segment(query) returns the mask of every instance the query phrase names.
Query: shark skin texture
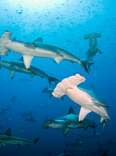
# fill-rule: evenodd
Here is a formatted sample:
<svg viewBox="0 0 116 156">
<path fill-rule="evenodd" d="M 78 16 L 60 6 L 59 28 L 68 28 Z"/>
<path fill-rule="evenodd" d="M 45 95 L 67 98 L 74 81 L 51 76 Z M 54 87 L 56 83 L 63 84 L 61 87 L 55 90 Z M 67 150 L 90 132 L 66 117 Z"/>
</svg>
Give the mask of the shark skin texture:
<svg viewBox="0 0 116 156">
<path fill-rule="evenodd" d="M 89 73 L 89 70 L 90 66 L 94 63 L 87 61 L 89 60 L 82 60 L 78 57 L 69 52 L 64 49 L 51 45 L 45 44 L 41 41 L 38 44 L 34 42 L 31 44 L 13 40 L 10 39 L 11 35 L 11 32 L 4 32 L 0 39 L 0 55 L 3 56 L 7 55 L 8 51 L 11 50 L 12 52 L 21 54 L 23 57 L 23 61 L 26 68 L 27 69 L 29 69 L 31 65 L 32 59 L 35 57 L 44 58 L 48 58 L 52 59 L 58 64 L 62 61 L 64 60 L 81 65 L 84 70 L 88 73 Z"/>
<path fill-rule="evenodd" d="M 71 77 L 66 78 L 57 84 L 56 87 L 52 93 L 53 96 L 57 98 L 59 98 L 65 95 L 69 97 L 72 101 L 81 107 L 79 115 L 79 121 L 83 121 L 87 115 L 88 114 L 91 112 L 93 112 L 97 114 L 101 117 L 101 123 L 105 123 L 106 121 L 110 119 L 110 118 L 107 112 L 106 107 L 106 106 L 94 97 L 91 95 L 86 91 L 81 88 L 79 88 L 79 85 L 84 82 L 86 81 L 85 77 L 84 77 L 79 74 L 75 74 L 74 76 L 69 76 Z"/>
</svg>

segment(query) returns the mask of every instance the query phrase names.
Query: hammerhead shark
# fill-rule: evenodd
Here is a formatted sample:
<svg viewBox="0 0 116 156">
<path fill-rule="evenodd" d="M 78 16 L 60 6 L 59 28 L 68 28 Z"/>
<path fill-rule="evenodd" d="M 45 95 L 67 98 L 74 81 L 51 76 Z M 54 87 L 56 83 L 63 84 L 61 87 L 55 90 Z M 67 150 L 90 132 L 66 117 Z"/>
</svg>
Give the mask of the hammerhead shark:
<svg viewBox="0 0 116 156">
<path fill-rule="evenodd" d="M 92 33 L 90 34 L 86 34 L 84 37 L 84 39 L 89 40 L 89 48 L 87 52 L 87 60 L 92 60 L 94 56 L 98 53 L 102 54 L 100 53 L 102 53 L 101 50 L 96 46 L 98 46 L 97 39 L 101 37 L 101 34 L 99 33 Z"/>
<path fill-rule="evenodd" d="M 32 44 L 26 43 L 21 42 L 17 41 L 14 40 L 14 41 L 10 39 L 11 33 L 12 32 L 6 32 L 1 36 L 0 41 L 0 56 L 5 55 L 9 52 L 7 51 L 10 50 L 14 52 L 19 53 L 24 56 L 23 57 L 23 58 L 26 69 L 29 69 L 33 58 L 35 55 L 35 57 L 52 58 L 56 63 L 60 63 L 63 60 L 67 60 L 73 63 L 75 63 L 79 64 L 84 68 L 86 72 L 89 72 L 89 68 L 93 63 L 86 61 L 86 60 L 84 61 L 65 50 L 61 48 L 59 48 L 55 46 L 45 44 L 41 42 L 40 42 L 37 44 L 33 42 Z"/>
<path fill-rule="evenodd" d="M 107 112 L 106 107 L 103 103 L 98 100 L 97 99 L 97 98 L 92 95 L 85 90 L 79 87 L 78 86 L 86 80 L 85 77 L 84 77 L 79 74 L 75 74 L 74 76 L 69 76 L 71 77 L 66 78 L 57 84 L 56 87 L 52 93 L 52 94 L 54 97 L 59 98 L 65 95 L 66 95 L 75 103 L 81 106 L 80 112 L 79 115 L 79 121 L 83 121 L 87 115 L 88 113 L 93 112 L 97 114 L 101 117 L 101 124 L 102 122 L 104 126 L 105 124 L 110 118 Z"/>
<path fill-rule="evenodd" d="M 43 127 L 47 129 L 48 128 L 61 129 L 63 130 L 63 134 L 66 135 L 70 132 L 71 129 L 83 128 L 84 129 L 92 128 L 92 129 L 96 128 L 96 123 L 93 121 L 89 119 L 85 119 L 81 122 L 78 121 L 78 119 L 77 114 L 72 107 L 70 107 L 67 114 L 63 116 L 59 117 L 55 119 L 50 119 L 45 122 L 43 126 Z"/>
<path fill-rule="evenodd" d="M 5 132 L 4 134 L 0 134 L 0 145 L 3 146 L 7 144 L 20 145 L 21 145 L 36 144 L 39 140 L 39 138 L 34 139 L 36 140 L 31 140 L 23 138 L 12 136 L 12 133 L 10 128 L 8 128 Z"/>
<path fill-rule="evenodd" d="M 46 73 L 40 69 L 32 66 L 28 69 L 26 69 L 23 63 L 8 61 L 2 61 L 4 60 L 0 61 L 0 68 L 5 68 L 9 70 L 10 72 L 10 78 L 13 79 L 15 75 L 16 72 L 24 73 L 30 75 L 31 77 L 34 76 L 38 76 L 42 78 L 46 78 L 47 79 L 49 83 L 54 82 L 58 82 L 58 79 L 54 77 L 50 76 Z"/>
</svg>

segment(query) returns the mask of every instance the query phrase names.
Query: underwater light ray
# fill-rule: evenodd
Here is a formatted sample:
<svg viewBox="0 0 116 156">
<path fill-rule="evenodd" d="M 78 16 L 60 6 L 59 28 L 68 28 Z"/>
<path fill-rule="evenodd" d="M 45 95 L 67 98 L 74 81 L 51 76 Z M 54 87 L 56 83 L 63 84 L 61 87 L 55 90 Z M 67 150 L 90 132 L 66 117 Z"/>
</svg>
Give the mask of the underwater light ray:
<svg viewBox="0 0 116 156">
<path fill-rule="evenodd" d="M 32 9 L 36 10 L 34 9 L 48 8 L 52 8 L 57 6 L 57 4 L 61 4 L 63 1 L 64 0 L 59 1 L 49 0 L 14 0 L 16 1 L 12 0 L 7 0 L 8 4 L 12 6 L 13 7 L 22 6 L 24 8 Z"/>
</svg>

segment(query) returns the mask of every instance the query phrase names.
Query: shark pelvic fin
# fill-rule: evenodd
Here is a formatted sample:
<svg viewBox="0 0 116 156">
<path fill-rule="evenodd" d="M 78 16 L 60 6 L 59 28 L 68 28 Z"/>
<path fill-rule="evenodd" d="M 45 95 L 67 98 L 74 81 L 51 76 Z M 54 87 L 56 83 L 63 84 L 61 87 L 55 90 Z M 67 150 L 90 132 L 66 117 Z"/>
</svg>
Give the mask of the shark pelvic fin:
<svg viewBox="0 0 116 156">
<path fill-rule="evenodd" d="M 62 60 L 63 59 L 62 56 L 56 56 L 55 59 L 55 61 L 58 65 Z"/>
<path fill-rule="evenodd" d="M 92 112 L 91 111 L 83 107 L 81 107 L 79 115 L 79 121 L 80 121 L 84 120 L 88 113 Z"/>
<path fill-rule="evenodd" d="M 23 58 L 26 69 L 29 69 L 31 64 L 32 58 L 33 60 L 33 56 L 27 55 L 23 55 Z"/>
<path fill-rule="evenodd" d="M 71 129 L 66 126 L 64 126 L 63 130 L 63 134 L 66 136 L 69 132 L 70 130 Z"/>
<path fill-rule="evenodd" d="M 90 72 L 90 68 L 94 63 L 87 60 L 83 61 L 82 60 L 81 64 L 85 71 L 88 73 Z"/>
<path fill-rule="evenodd" d="M 12 136 L 12 133 L 11 128 L 9 128 L 3 133 L 5 134 L 3 135 Z"/>
</svg>

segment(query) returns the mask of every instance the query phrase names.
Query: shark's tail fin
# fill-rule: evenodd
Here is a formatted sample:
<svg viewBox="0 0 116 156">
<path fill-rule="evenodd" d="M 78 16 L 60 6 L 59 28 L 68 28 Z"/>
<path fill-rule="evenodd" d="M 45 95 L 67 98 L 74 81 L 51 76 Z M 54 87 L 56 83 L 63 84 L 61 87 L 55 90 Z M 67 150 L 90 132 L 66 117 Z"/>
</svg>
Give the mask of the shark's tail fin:
<svg viewBox="0 0 116 156">
<path fill-rule="evenodd" d="M 86 72 L 89 73 L 90 71 L 91 64 L 92 66 L 94 63 L 87 60 L 83 60 L 85 61 L 82 61 L 82 65 Z"/>
<path fill-rule="evenodd" d="M 103 118 L 102 116 L 100 122 L 104 128 L 105 127 L 106 127 L 108 123 L 108 121 L 111 119 L 109 117 Z"/>
<path fill-rule="evenodd" d="M 7 43 L 10 37 L 11 32 L 10 34 L 10 32 L 5 32 L 0 39 L 0 55 L 6 55 L 8 50 L 5 46 Z"/>
</svg>

